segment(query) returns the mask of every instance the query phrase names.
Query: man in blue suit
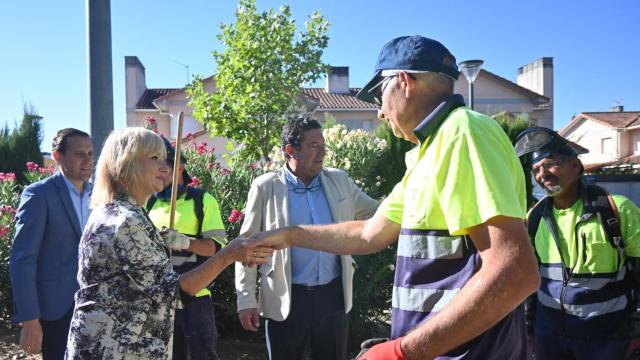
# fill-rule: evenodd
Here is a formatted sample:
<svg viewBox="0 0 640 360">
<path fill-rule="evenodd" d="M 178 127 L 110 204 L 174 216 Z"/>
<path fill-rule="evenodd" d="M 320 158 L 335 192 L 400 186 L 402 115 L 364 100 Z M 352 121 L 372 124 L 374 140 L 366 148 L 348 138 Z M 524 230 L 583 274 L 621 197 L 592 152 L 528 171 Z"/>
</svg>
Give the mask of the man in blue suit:
<svg viewBox="0 0 640 360">
<path fill-rule="evenodd" d="M 34 354 L 42 352 L 44 360 L 64 358 L 69 325 L 74 306 L 74 295 L 77 290 L 78 246 L 82 231 L 89 215 L 89 196 L 92 185 L 88 182 L 93 172 L 93 149 L 91 139 L 88 134 L 77 129 L 67 128 L 59 131 L 53 141 L 53 156 L 59 168 L 57 173 L 24 189 L 16 216 L 16 230 L 10 257 L 10 272 L 13 292 L 14 322 L 22 324 L 20 343 L 21 349 Z"/>
</svg>

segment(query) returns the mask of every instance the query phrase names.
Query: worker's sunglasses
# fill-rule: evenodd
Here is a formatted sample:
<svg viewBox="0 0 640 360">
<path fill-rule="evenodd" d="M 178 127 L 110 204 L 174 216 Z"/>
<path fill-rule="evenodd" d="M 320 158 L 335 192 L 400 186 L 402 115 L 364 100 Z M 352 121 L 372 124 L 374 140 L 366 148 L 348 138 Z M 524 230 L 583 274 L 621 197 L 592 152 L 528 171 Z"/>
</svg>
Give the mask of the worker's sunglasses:
<svg viewBox="0 0 640 360">
<path fill-rule="evenodd" d="M 371 94 L 375 104 L 381 107 L 382 103 L 382 96 L 384 92 L 390 81 L 394 78 L 398 76 L 398 74 L 394 74 L 385 77 L 368 91 Z M 414 80 L 416 80 L 415 76 L 409 73 L 406 74 Z"/>
</svg>

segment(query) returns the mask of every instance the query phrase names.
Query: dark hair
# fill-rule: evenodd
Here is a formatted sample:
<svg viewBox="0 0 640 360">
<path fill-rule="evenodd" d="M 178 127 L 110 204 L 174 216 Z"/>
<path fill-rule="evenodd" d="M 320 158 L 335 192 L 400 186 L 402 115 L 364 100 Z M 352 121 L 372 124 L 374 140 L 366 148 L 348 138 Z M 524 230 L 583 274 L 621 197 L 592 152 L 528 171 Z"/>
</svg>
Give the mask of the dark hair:
<svg viewBox="0 0 640 360">
<path fill-rule="evenodd" d="M 321 129 L 322 127 L 320 123 L 315 119 L 307 117 L 297 117 L 299 118 L 292 119 L 287 122 L 283 128 L 281 137 L 282 143 L 281 149 L 284 151 L 285 147 L 290 144 L 296 149 L 300 149 L 301 145 L 302 145 L 304 132 L 315 129 Z M 289 160 L 289 155 L 285 152 L 285 158 Z"/>
<path fill-rule="evenodd" d="M 71 137 L 77 136 L 90 138 L 89 134 L 77 129 L 73 128 L 66 128 L 58 131 L 52 142 L 52 151 L 57 151 L 63 154 L 66 152 L 66 148 L 68 141 L 67 139 Z"/>
</svg>

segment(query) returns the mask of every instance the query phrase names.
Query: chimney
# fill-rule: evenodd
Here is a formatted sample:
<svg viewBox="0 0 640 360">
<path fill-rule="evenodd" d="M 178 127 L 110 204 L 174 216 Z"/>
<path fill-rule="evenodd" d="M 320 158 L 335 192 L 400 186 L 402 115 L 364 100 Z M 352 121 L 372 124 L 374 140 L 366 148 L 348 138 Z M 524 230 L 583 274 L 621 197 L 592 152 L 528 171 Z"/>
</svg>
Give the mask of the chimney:
<svg viewBox="0 0 640 360">
<path fill-rule="evenodd" d="M 543 57 L 533 62 L 518 68 L 517 84 L 528 89 L 551 99 L 553 99 L 553 57 Z"/>
<path fill-rule="evenodd" d="M 553 98 L 554 94 L 553 79 L 553 57 L 544 57 L 518 68 L 517 84 L 534 92 L 549 98 L 551 107 L 543 113 L 540 113 L 540 116 L 538 125 L 550 128 L 553 128 Z"/>
<path fill-rule="evenodd" d="M 137 57 L 138 56 L 125 56 L 125 78 L 126 100 L 126 112 L 128 113 L 134 110 L 137 103 L 146 89 L 145 68 Z"/>
<path fill-rule="evenodd" d="M 622 105 L 614 105 L 614 106 L 610 108 L 610 112 L 624 112 L 624 106 Z"/>
<path fill-rule="evenodd" d="M 339 66 L 341 67 L 331 66 L 328 71 L 326 85 L 324 90 L 328 93 L 350 93 L 349 82 L 349 66 Z"/>
</svg>

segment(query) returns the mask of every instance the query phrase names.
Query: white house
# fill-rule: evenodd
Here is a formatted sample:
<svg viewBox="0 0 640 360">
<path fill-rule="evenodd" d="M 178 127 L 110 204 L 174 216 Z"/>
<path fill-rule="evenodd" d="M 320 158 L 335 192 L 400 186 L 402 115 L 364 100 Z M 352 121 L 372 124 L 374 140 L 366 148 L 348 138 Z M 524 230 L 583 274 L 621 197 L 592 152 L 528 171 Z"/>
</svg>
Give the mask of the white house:
<svg viewBox="0 0 640 360">
<path fill-rule="evenodd" d="M 640 168 L 640 111 L 624 111 L 623 106 L 615 106 L 608 112 L 584 112 L 574 117 L 564 128 L 560 130 L 559 134 L 589 150 L 587 154 L 581 155 L 581 160 L 588 171 L 628 164 Z"/>
</svg>

